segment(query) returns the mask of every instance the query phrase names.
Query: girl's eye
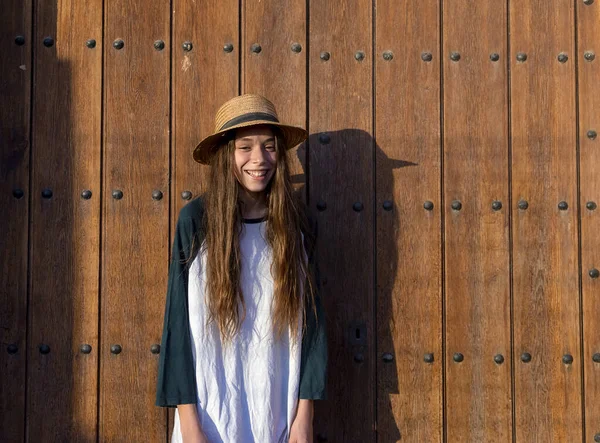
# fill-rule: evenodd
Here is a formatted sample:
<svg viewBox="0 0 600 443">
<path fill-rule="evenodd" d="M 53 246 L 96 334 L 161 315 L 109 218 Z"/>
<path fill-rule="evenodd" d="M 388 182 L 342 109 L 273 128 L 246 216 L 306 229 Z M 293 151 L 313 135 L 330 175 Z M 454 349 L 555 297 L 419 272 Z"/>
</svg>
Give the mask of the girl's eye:
<svg viewBox="0 0 600 443">
<path fill-rule="evenodd" d="M 265 146 L 265 149 L 269 151 L 273 151 L 275 150 L 275 146 L 273 145 L 267 145 L 269 146 Z"/>
<path fill-rule="evenodd" d="M 239 146 L 238 149 L 243 150 L 248 150 L 251 148 L 247 146 Z"/>
</svg>

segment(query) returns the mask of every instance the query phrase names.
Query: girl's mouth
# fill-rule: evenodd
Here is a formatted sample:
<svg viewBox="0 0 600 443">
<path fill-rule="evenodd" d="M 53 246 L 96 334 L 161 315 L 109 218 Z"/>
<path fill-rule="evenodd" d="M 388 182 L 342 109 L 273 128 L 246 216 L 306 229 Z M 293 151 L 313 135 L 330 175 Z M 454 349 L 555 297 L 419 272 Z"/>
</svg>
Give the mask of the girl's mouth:
<svg viewBox="0 0 600 443">
<path fill-rule="evenodd" d="M 246 170 L 243 172 L 245 172 L 252 177 L 255 178 L 259 179 L 264 177 L 266 176 L 268 172 L 267 170 L 263 170 L 255 171 Z"/>
</svg>

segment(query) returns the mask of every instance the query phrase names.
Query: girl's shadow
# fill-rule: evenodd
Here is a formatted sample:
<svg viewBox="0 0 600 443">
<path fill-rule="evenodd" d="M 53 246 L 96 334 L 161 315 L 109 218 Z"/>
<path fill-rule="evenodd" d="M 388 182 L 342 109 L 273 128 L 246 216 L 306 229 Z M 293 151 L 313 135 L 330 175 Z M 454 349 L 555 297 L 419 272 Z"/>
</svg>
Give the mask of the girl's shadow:
<svg viewBox="0 0 600 443">
<path fill-rule="evenodd" d="M 391 328 L 394 322 L 392 293 L 396 281 L 398 265 L 398 233 L 402 227 L 393 199 L 394 191 L 393 169 L 416 165 L 416 163 L 388 158 L 369 133 L 358 129 L 346 129 L 324 133 L 314 133 L 296 152 L 305 173 L 291 177 L 300 192 L 306 192 L 309 213 L 319 222 L 318 251 L 322 300 L 327 314 L 329 357 L 328 401 L 316 403 L 315 426 L 316 441 L 371 441 L 375 428 L 381 441 L 397 441 L 401 437 L 392 409 L 390 394 L 399 395 L 394 340 Z M 384 362 L 381 356 L 391 352 L 392 362 Z M 368 422 L 377 420 L 377 428 Z"/>
</svg>

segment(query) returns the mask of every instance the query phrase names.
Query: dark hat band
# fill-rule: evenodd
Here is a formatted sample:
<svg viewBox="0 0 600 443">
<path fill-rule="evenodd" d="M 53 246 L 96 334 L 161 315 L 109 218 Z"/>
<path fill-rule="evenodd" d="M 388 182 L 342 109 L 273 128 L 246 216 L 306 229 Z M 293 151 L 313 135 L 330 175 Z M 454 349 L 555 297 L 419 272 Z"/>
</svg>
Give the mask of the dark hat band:
<svg viewBox="0 0 600 443">
<path fill-rule="evenodd" d="M 248 122 L 253 121 L 268 121 L 276 123 L 279 123 L 279 119 L 271 114 L 265 113 L 255 112 L 241 115 L 232 119 L 228 121 L 221 127 L 219 131 L 225 130 L 239 124 Z"/>
</svg>

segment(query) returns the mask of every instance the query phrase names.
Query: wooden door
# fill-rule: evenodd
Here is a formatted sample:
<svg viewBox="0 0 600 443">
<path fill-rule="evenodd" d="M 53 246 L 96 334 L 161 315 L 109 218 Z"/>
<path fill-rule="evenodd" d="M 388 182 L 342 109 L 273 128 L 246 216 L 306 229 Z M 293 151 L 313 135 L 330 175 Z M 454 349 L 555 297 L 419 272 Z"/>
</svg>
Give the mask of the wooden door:
<svg viewBox="0 0 600 443">
<path fill-rule="evenodd" d="M 153 406 L 170 244 L 179 209 L 206 188 L 207 168 L 194 163 L 190 154 L 196 143 L 213 129 L 213 116 L 220 103 L 240 93 L 262 93 L 274 101 L 282 120 L 309 129 L 309 140 L 291 152 L 294 184 L 319 222 L 321 283 L 327 315 L 329 343 L 328 401 L 316 402 L 315 441 L 354 442 L 600 441 L 600 211 L 600 114 L 597 94 L 600 6 L 596 0 L 524 0 L 463 2 L 370 0 L 347 1 L 204 0 L 6 1 L 0 19 L 0 97 L 0 247 L 0 441 L 169 441 L 173 412 Z"/>
</svg>

